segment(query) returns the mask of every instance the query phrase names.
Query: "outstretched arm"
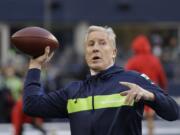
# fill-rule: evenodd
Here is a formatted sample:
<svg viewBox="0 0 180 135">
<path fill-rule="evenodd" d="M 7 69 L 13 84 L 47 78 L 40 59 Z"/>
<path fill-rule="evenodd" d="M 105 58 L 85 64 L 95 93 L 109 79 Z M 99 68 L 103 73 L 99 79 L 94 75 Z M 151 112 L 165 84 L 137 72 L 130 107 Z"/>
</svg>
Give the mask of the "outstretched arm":
<svg viewBox="0 0 180 135">
<path fill-rule="evenodd" d="M 163 93 L 162 91 L 157 89 L 157 87 L 152 84 L 148 84 L 153 86 L 151 86 L 151 91 L 143 88 L 136 84 L 127 82 L 120 82 L 121 84 L 127 86 L 125 87 L 129 87 L 129 90 L 123 92 L 119 94 L 126 96 L 127 96 L 126 101 L 127 104 L 131 104 L 133 101 L 137 102 L 141 100 L 143 100 L 145 103 L 146 104 L 155 110 L 158 115 L 163 118 L 170 121 L 178 119 L 179 115 L 179 109 L 177 103 L 169 96 L 168 95 Z"/>
</svg>

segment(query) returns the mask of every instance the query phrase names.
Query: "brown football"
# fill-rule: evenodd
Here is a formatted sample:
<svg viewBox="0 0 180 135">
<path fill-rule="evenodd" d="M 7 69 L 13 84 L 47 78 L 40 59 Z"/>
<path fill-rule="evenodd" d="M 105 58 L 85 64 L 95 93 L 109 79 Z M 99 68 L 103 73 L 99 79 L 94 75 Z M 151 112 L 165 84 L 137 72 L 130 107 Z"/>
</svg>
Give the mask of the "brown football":
<svg viewBox="0 0 180 135">
<path fill-rule="evenodd" d="M 14 33 L 11 37 L 11 41 L 14 46 L 19 50 L 22 52 L 35 58 L 36 57 L 40 56 L 44 54 L 44 50 L 46 46 L 50 46 L 50 50 L 53 51 L 59 47 L 59 45 L 58 41 L 54 35 L 52 33 L 45 29 L 40 27 L 26 27 Z"/>
</svg>

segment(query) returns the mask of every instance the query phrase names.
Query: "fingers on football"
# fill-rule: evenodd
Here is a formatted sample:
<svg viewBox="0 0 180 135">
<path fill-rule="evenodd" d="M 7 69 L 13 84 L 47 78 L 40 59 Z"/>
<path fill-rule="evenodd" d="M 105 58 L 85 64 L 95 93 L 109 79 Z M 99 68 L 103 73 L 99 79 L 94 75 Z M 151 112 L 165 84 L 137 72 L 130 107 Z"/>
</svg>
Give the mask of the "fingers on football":
<svg viewBox="0 0 180 135">
<path fill-rule="evenodd" d="M 46 58 L 47 58 L 50 52 L 50 47 L 48 45 L 45 49 L 45 54 Z"/>
<path fill-rule="evenodd" d="M 50 61 L 54 54 L 54 52 L 53 52 L 48 56 L 47 61 L 48 63 Z"/>
</svg>

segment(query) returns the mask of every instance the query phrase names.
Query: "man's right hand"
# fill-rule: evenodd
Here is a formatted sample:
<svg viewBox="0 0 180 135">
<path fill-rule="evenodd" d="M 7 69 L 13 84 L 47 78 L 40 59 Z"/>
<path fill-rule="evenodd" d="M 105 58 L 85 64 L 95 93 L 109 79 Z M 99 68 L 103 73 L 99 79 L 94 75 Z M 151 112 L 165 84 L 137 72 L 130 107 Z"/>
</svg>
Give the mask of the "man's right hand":
<svg viewBox="0 0 180 135">
<path fill-rule="evenodd" d="M 49 62 L 52 57 L 54 53 L 52 53 L 54 52 L 50 53 L 50 48 L 48 45 L 45 49 L 45 53 L 41 56 L 38 57 L 34 59 L 31 59 L 29 65 L 29 69 L 30 69 L 34 68 L 41 69 L 43 65 L 44 65 L 48 62 Z"/>
</svg>

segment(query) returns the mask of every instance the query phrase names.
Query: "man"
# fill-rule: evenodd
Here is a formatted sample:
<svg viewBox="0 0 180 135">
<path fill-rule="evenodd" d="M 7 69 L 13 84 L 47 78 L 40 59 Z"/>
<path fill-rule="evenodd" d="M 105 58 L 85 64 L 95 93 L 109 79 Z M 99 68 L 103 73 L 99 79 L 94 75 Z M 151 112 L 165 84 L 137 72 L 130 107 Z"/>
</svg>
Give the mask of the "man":
<svg viewBox="0 0 180 135">
<path fill-rule="evenodd" d="M 95 26 L 90 26 L 85 39 L 85 58 L 90 70 L 90 75 L 86 80 L 82 81 L 73 82 L 61 89 L 44 95 L 41 90 L 40 77 L 40 71 L 43 64 L 50 60 L 51 56 L 48 46 L 45 50 L 45 54 L 35 59 L 31 59 L 24 87 L 24 94 L 23 98 L 24 102 L 24 111 L 28 114 L 34 116 L 49 117 L 70 118 L 71 135 L 142 135 L 141 127 L 141 123 L 144 105 L 146 104 L 150 106 L 163 118 L 170 121 L 177 119 L 179 113 L 178 106 L 174 100 L 167 95 L 158 87 L 152 84 L 138 73 L 128 71 L 124 71 L 124 69 L 114 65 L 117 51 L 116 48 L 115 35 L 112 29 L 110 28 Z"/>
<path fill-rule="evenodd" d="M 151 46 L 149 41 L 147 37 L 143 35 L 138 35 L 132 42 L 131 48 L 133 52 L 134 55 L 128 60 L 126 65 L 125 68 L 129 70 L 134 70 L 144 74 L 144 76 L 146 75 L 155 83 L 165 90 L 166 88 L 167 90 L 167 79 L 165 73 L 161 64 L 158 58 L 152 54 L 151 50 Z M 154 123 L 153 124 L 154 116 L 154 111 L 150 108 L 147 106 L 145 106 L 145 116 L 147 120 L 148 131 L 148 135 L 153 135 Z"/>
</svg>

